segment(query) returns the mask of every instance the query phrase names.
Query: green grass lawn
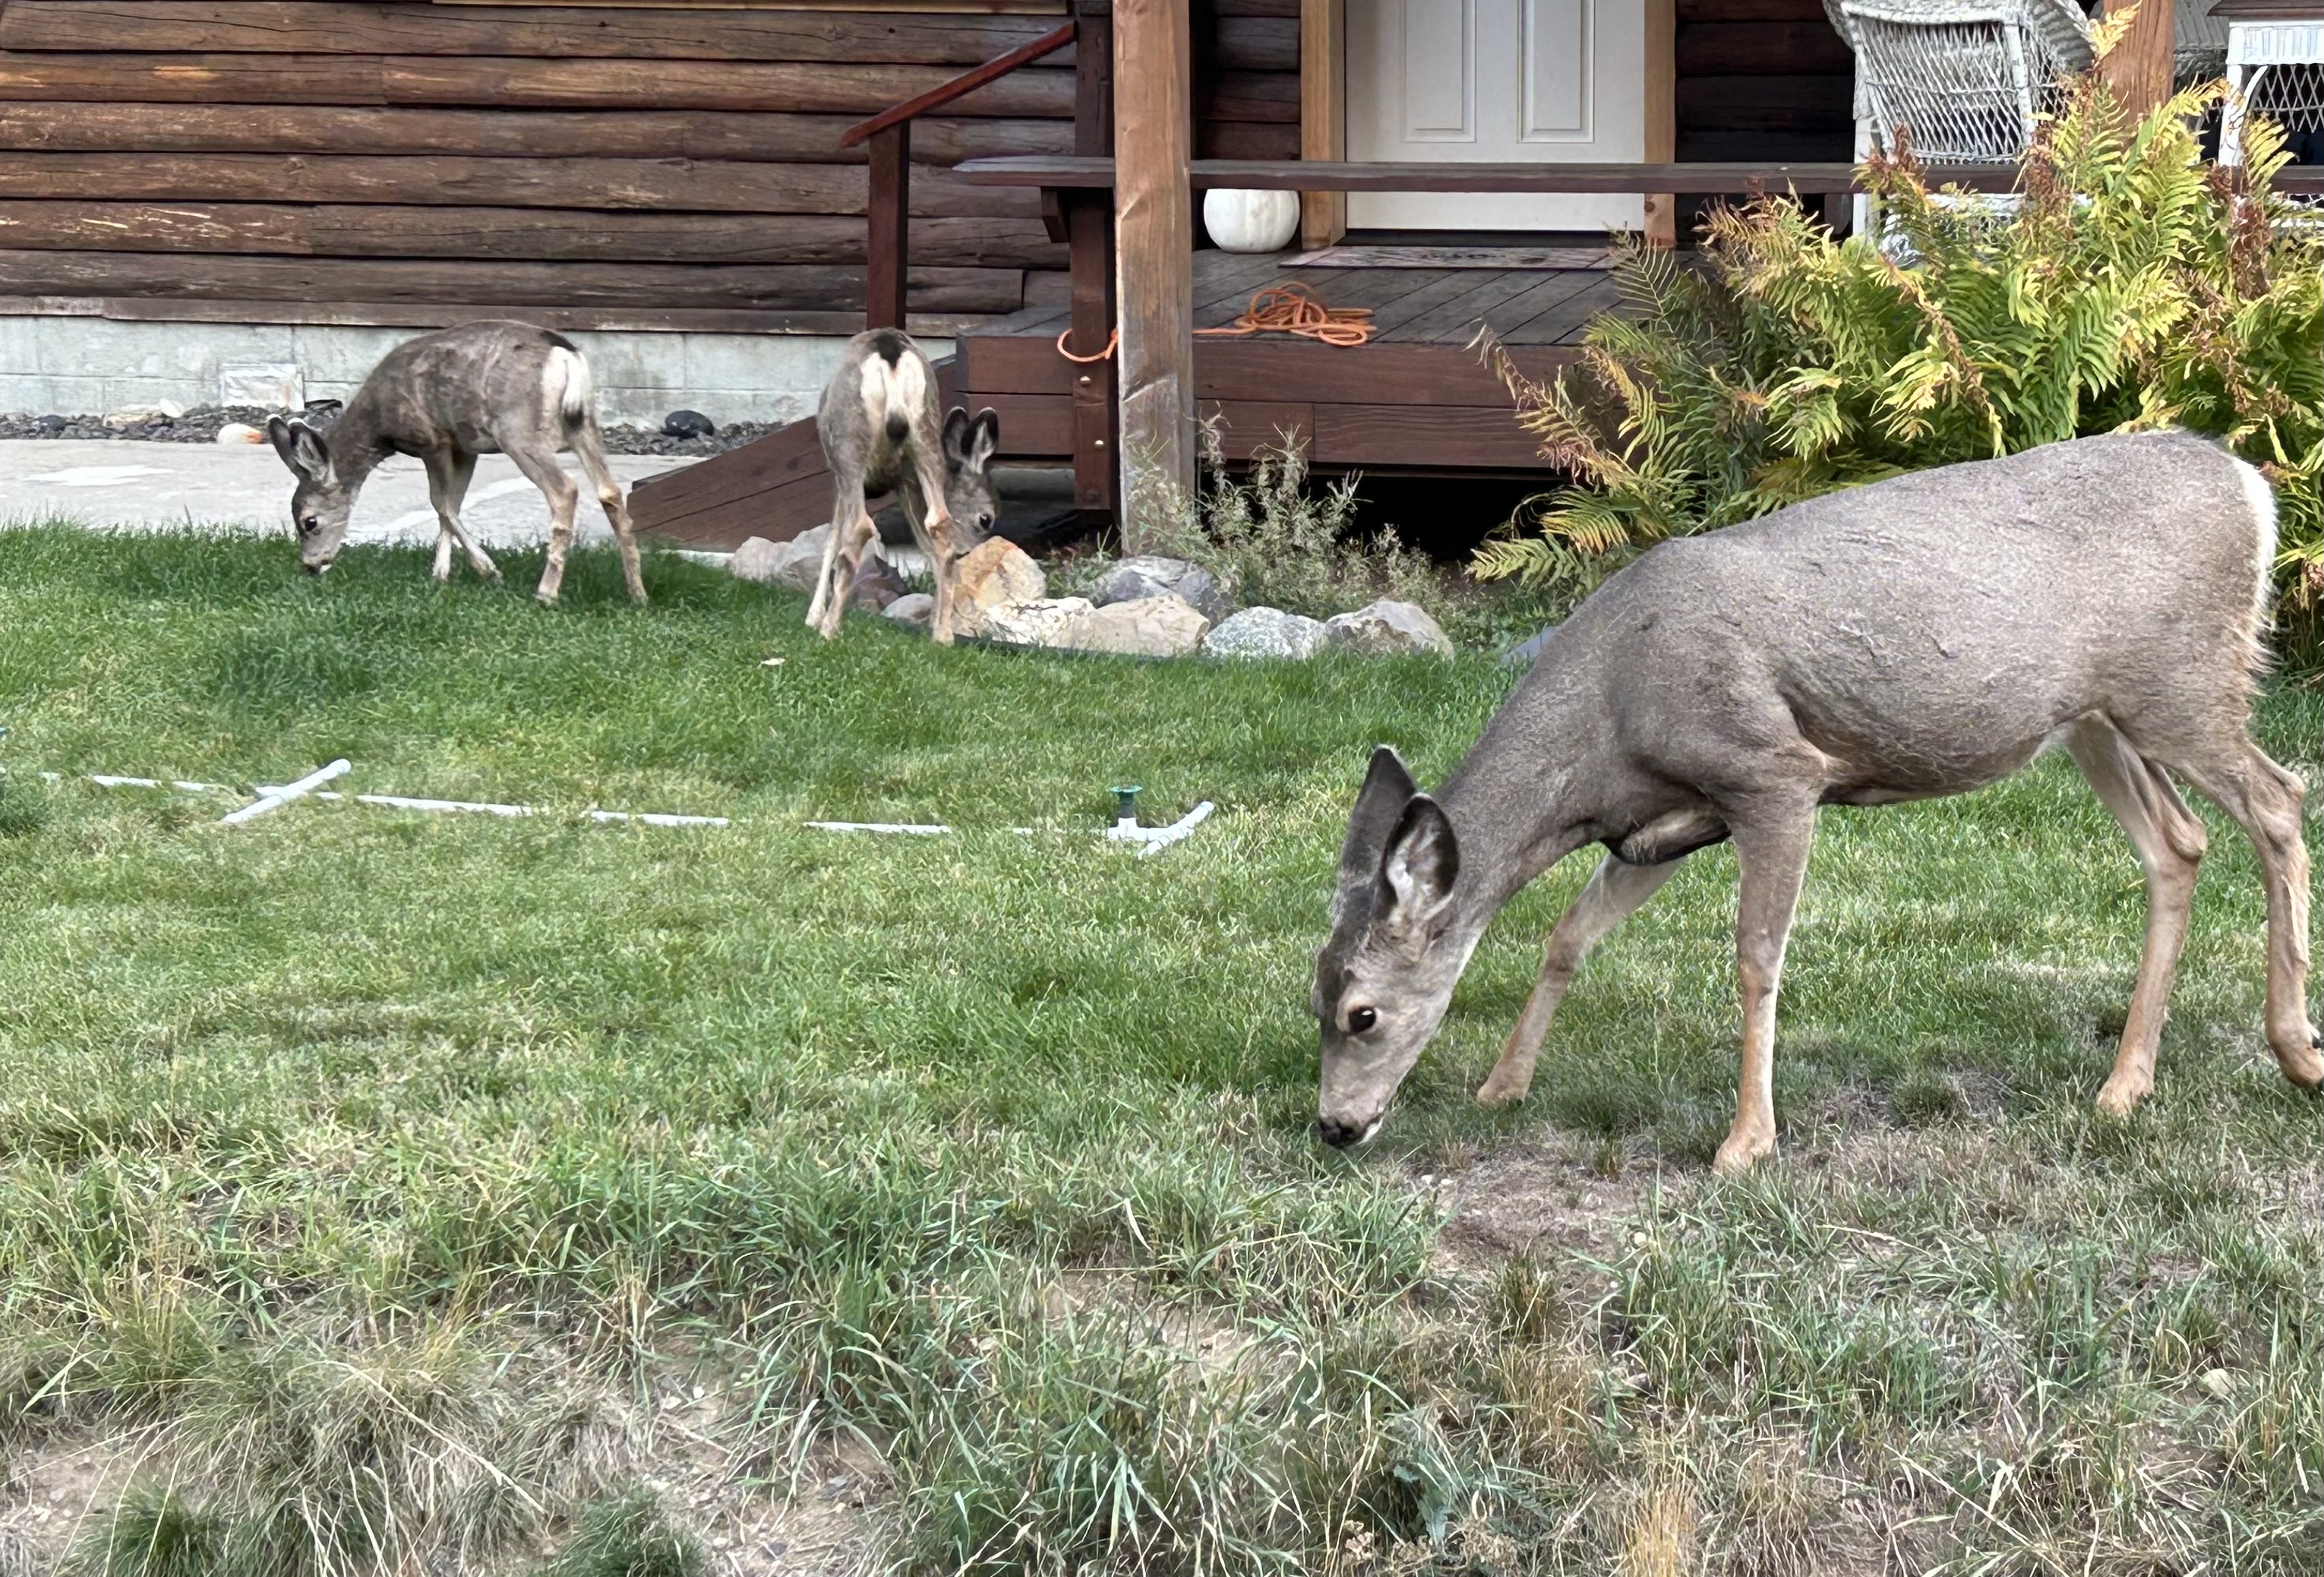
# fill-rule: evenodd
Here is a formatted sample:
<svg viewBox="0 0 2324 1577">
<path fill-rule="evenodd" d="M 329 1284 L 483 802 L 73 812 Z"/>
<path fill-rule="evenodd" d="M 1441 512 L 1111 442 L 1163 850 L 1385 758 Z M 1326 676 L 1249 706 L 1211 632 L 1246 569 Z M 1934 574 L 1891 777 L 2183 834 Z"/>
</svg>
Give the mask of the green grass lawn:
<svg viewBox="0 0 2324 1577">
<path fill-rule="evenodd" d="M 1518 1111 L 1471 1105 L 1584 860 L 1548 876 L 1497 922 L 1379 1142 L 1351 1159 L 1312 1142 L 1314 1030 L 1304 1007 L 1344 815 L 1372 743 L 1395 743 L 1426 782 L 1451 768 L 1513 680 L 1486 659 L 1226 667 L 935 649 L 870 618 L 820 646 L 794 599 L 669 558 L 650 565 L 651 608 L 625 606 L 610 558 L 581 555 L 560 610 L 470 583 L 436 589 L 418 553 L 357 552 L 313 582 L 278 542 L 103 539 L 41 528 L 0 541 L 0 1566 L 197 1577 L 409 1572 L 807 1572 L 889 1562 L 918 1572 L 2313 1572 L 2324 1565 L 2324 1108 L 2282 1084 L 2259 1036 L 2264 902 L 2247 846 L 2218 819 L 2153 1104 L 2127 1124 L 2091 1114 L 2136 964 L 2144 893 L 2126 842 L 2062 761 L 1967 800 L 1826 816 L 1791 954 L 1777 1071 L 1784 1157 L 1742 1183 L 1707 1175 L 1734 1084 L 1731 856 L 1708 852 L 1590 963 Z M 80 786 L 78 773 L 281 782 L 345 754 L 355 790 L 526 802 L 567 813 L 511 822 L 304 803 L 237 830 L 208 825 L 232 800 Z M 1092 837 L 1127 779 L 1157 822 L 1207 797 L 1220 812 L 1189 841 L 1148 861 Z M 2289 689 L 2262 706 L 2267 748 L 2314 778 L 2324 706 Z M 956 837 L 894 840 L 807 831 L 804 819 L 947 821 Z M 727 815 L 725 830 L 595 825 L 588 807 Z"/>
</svg>

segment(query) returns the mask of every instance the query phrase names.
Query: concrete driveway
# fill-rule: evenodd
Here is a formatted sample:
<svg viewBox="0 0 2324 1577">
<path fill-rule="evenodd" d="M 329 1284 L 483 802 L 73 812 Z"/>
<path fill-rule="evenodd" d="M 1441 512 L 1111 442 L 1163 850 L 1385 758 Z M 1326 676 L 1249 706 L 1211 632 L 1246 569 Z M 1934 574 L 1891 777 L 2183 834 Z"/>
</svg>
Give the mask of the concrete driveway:
<svg viewBox="0 0 2324 1577">
<path fill-rule="evenodd" d="M 97 529 L 222 529 L 288 535 L 291 475 L 268 446 L 54 439 L 0 441 L 0 527 L 58 519 Z M 462 514 L 468 532 L 491 549 L 536 545 L 545 540 L 549 514 L 543 497 L 503 456 L 480 456 Z M 433 546 L 438 531 L 419 460 L 396 456 L 377 470 L 357 501 L 348 542 Z M 624 484 L 692 462 L 686 456 L 612 456 L 609 463 Z M 585 543 L 610 540 L 610 532 L 584 480 L 576 540 Z M 567 473 L 583 481 L 570 456 L 563 457 Z"/>
</svg>

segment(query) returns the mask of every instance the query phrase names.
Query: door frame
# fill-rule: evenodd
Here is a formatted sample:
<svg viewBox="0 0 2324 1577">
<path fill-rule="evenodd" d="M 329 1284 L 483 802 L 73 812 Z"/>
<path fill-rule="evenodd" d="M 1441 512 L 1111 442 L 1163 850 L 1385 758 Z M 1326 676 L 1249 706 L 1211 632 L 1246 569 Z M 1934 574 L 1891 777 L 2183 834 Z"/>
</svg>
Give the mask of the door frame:
<svg viewBox="0 0 2324 1577">
<path fill-rule="evenodd" d="M 1300 154 L 1302 161 L 1342 161 L 1346 152 L 1346 0 L 1300 0 Z M 1667 163 L 1675 157 L 1675 0 L 1637 0 L 1644 6 L 1645 78 L 1641 86 L 1645 122 L 1645 162 Z M 1317 191 L 1303 198 L 1301 240 L 1309 248 L 1328 245 L 1346 233 L 1346 194 Z M 1645 235 L 1648 244 L 1668 248 L 1675 243 L 1675 198 L 1666 193 L 1646 197 Z"/>
</svg>

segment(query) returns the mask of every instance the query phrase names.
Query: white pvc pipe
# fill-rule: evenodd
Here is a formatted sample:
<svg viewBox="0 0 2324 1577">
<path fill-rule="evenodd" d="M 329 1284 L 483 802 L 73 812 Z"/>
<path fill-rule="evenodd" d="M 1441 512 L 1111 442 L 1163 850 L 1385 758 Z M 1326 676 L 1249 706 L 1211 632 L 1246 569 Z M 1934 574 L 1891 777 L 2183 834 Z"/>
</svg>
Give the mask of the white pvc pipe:
<svg viewBox="0 0 2324 1577">
<path fill-rule="evenodd" d="M 295 799 L 314 792 L 323 784 L 335 779 L 351 770 L 351 761 L 342 758 L 289 785 L 264 791 L 260 798 L 222 818 L 219 825 L 236 825 L 269 813 Z"/>
<path fill-rule="evenodd" d="M 826 821 L 808 821 L 804 825 L 816 830 L 929 836 L 950 835 L 954 830 L 950 825 L 937 824 L 901 824 Z"/>
</svg>

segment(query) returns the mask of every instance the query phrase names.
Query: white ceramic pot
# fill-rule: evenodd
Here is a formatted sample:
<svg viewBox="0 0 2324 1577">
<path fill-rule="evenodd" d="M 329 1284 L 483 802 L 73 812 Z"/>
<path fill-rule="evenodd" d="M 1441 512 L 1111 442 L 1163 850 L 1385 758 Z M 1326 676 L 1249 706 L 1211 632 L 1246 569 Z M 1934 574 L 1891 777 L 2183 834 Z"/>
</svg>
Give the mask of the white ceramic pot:
<svg viewBox="0 0 2324 1577">
<path fill-rule="evenodd" d="M 1298 230 L 1301 209 L 1298 194 L 1290 191 L 1214 189 L 1204 194 L 1203 211 L 1204 225 L 1213 242 L 1223 250 L 1240 253 L 1268 253 L 1285 248 Z"/>
</svg>

